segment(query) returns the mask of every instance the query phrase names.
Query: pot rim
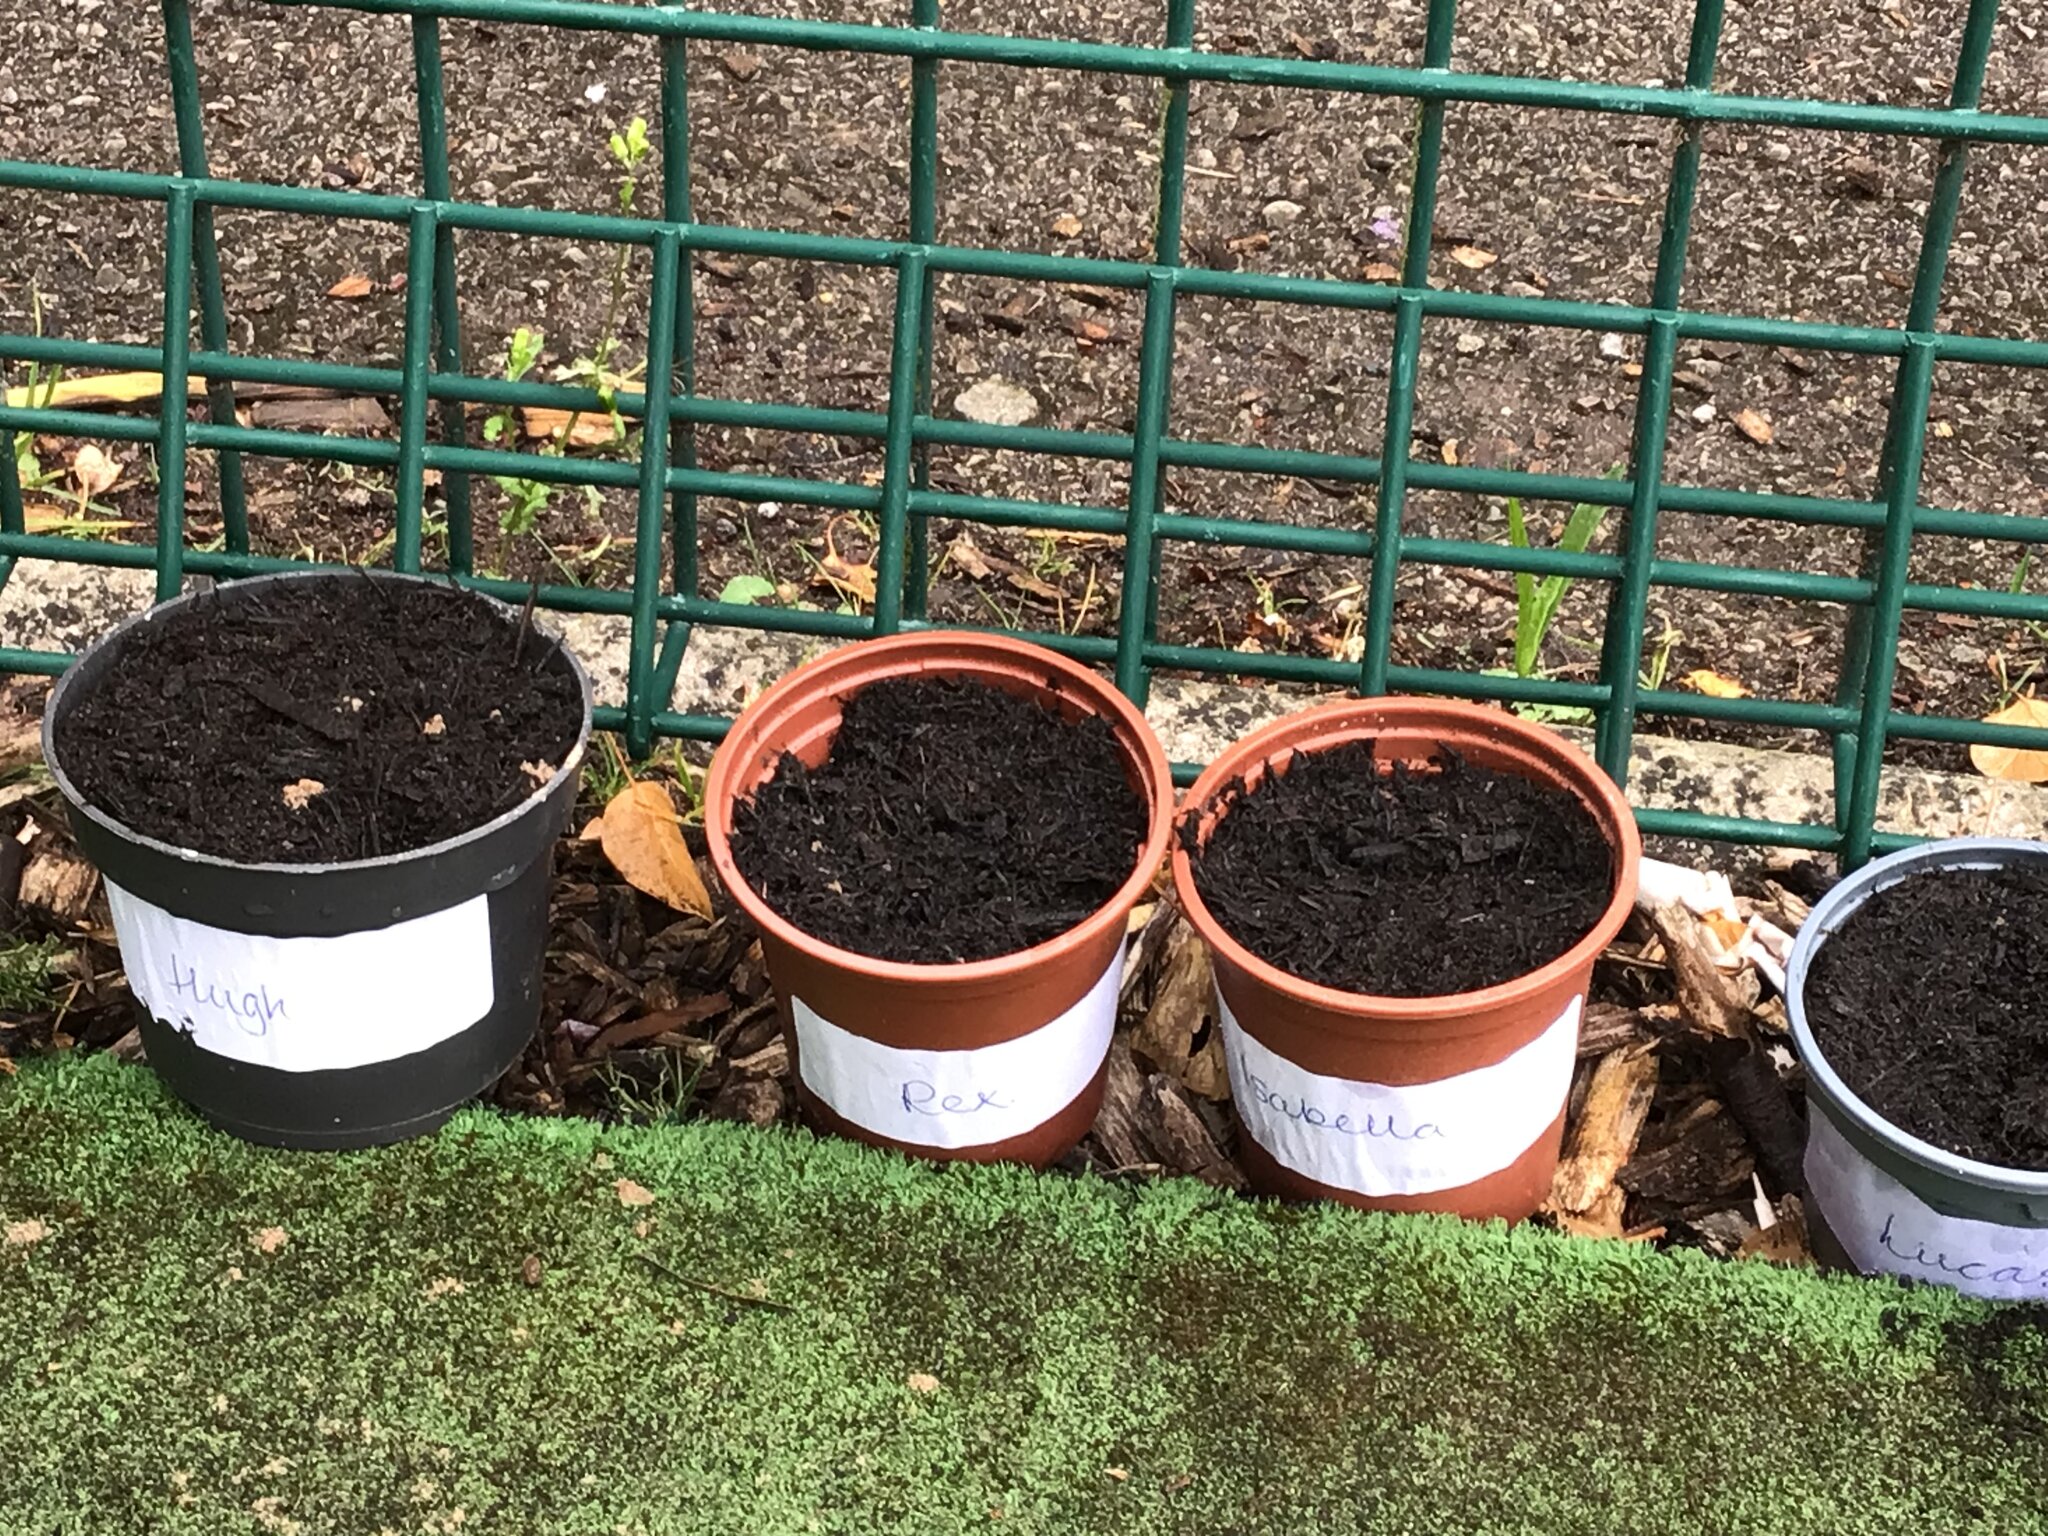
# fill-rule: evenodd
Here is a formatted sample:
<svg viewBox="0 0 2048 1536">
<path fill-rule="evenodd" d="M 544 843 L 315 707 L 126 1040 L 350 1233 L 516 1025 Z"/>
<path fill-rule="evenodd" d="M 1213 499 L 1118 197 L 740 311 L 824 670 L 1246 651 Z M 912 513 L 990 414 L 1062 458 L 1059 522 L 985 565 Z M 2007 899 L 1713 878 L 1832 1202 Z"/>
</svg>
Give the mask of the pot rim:
<svg viewBox="0 0 2048 1536">
<path fill-rule="evenodd" d="M 89 801 L 66 773 L 54 744 L 55 724 L 87 661 L 115 648 L 134 630 L 219 594 L 219 588 L 207 585 L 134 613 L 100 634 L 58 678 L 45 705 L 40 736 L 44 760 L 68 805 L 113 837 L 184 862 L 231 870 L 300 877 L 341 872 L 387 869 L 437 857 L 486 838 L 530 813 L 560 791 L 558 781 L 579 772 L 592 729 L 593 695 L 589 674 L 566 642 L 536 622 L 533 628 L 567 660 L 581 697 L 581 719 L 575 741 L 552 778 L 493 820 L 421 848 L 363 859 L 309 863 L 239 860 L 177 845 L 135 830 Z M 346 578 L 419 584 L 452 592 L 488 605 L 509 622 L 519 622 L 521 611 L 485 593 L 452 585 L 441 576 L 374 569 L 337 567 L 273 572 L 231 581 L 234 590 L 269 584 Z"/>
<path fill-rule="evenodd" d="M 1200 896 L 1185 845 L 1177 836 L 1172 851 L 1174 882 L 1186 915 L 1214 952 L 1262 986 L 1317 1010 L 1423 1024 L 1509 1007 L 1557 985 L 1575 971 L 1589 967 L 1622 927 L 1633 907 L 1642 840 L 1626 796 L 1594 762 L 1564 738 L 1509 713 L 1460 700 L 1384 696 L 1330 701 L 1283 717 L 1238 740 L 1211 762 L 1188 792 L 1177 823 L 1197 824 L 1221 793 L 1255 767 L 1267 767 L 1279 758 L 1336 744 L 1331 738 L 1409 732 L 1418 734 L 1479 732 L 1508 740 L 1556 765 L 1564 782 L 1588 801 L 1617 858 L 1610 900 L 1592 929 L 1567 951 L 1533 971 L 1483 989 L 1419 997 L 1396 997 L 1334 988 L 1294 976 L 1254 954 L 1225 929 Z"/>
<path fill-rule="evenodd" d="M 1109 927 L 1122 925 L 1164 859 L 1175 823 L 1171 768 L 1155 733 L 1135 705 L 1098 673 L 1044 647 L 983 630 L 930 629 L 859 642 L 827 652 L 784 675 L 743 710 L 716 753 L 705 784 L 705 831 L 712 864 L 730 895 L 752 921 L 773 939 L 839 968 L 878 982 L 972 984 L 1001 982 L 1059 960 L 1099 940 Z M 1078 924 L 1030 948 L 968 962 L 908 962 L 881 959 L 832 945 L 789 922 L 771 907 L 741 874 L 730 848 L 730 809 L 740 799 L 733 742 L 749 729 L 770 741 L 783 716 L 817 696 L 845 698 L 928 650 L 936 653 L 932 674 L 975 677 L 977 660 L 1019 663 L 1059 677 L 1071 693 L 1088 701 L 1142 763 L 1150 824 L 1129 876 L 1110 899 Z"/>
<path fill-rule="evenodd" d="M 1847 1086 L 1818 1045 L 1806 1015 L 1804 994 L 1811 963 L 1833 932 L 1873 894 L 1921 873 L 1962 868 L 1995 869 L 2022 862 L 2048 865 L 2048 845 L 2017 838 L 1965 837 L 1927 842 L 1870 862 L 1841 880 L 1813 908 L 1799 932 L 1787 967 L 1785 998 L 1795 1049 L 1807 1072 L 1809 1093 L 1824 1109 L 1889 1150 L 1929 1171 L 2005 1193 L 2033 1196 L 2048 1196 L 2048 1170 L 2026 1170 L 1970 1158 L 1930 1143 L 1890 1121 Z"/>
</svg>

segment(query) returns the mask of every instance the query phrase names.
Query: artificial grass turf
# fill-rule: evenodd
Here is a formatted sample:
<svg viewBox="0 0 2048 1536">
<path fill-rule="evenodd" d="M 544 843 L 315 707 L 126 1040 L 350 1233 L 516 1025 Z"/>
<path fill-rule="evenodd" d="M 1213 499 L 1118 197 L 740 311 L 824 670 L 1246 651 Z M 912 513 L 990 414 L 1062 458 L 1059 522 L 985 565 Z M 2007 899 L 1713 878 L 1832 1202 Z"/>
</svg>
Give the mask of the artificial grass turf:
<svg viewBox="0 0 2048 1536">
<path fill-rule="evenodd" d="M 851 1145 L 710 1124 L 640 1132 L 468 1111 L 436 1138 L 368 1154 L 302 1154 L 250 1148 L 209 1130 L 165 1097 L 148 1071 L 102 1058 L 26 1067 L 0 1097 L 0 1533 L 518 1534 L 790 1532 L 1801 1532 L 2038 1530 L 2048 1526 L 2048 1338 L 2038 1314 L 1898 1287 L 1441 1220 L 1255 1205 L 1185 1182 L 1142 1184 L 921 1165 Z M 675 1275 L 779 1302 L 777 1311 L 680 1283 Z M 654 1193 L 651 1205 L 622 1202 L 620 1178 Z"/>
</svg>

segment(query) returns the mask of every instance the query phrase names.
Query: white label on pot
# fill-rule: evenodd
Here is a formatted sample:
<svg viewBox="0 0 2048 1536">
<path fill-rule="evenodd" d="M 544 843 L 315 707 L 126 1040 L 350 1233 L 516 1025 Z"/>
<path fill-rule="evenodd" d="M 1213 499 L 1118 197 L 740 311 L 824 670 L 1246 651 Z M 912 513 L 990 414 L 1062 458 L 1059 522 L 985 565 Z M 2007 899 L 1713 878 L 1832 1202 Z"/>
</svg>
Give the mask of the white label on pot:
<svg viewBox="0 0 2048 1536">
<path fill-rule="evenodd" d="M 1072 1102 L 1095 1076 L 1105 1059 L 1115 1020 L 1122 966 L 1122 952 L 1079 1002 L 1037 1030 L 990 1046 L 956 1050 L 902 1049 L 859 1036 L 825 1019 L 800 998 L 792 998 L 802 1081 L 830 1110 L 859 1127 L 892 1140 L 943 1149 L 988 1145 L 1035 1130 Z"/>
<path fill-rule="evenodd" d="M 2019 1227 L 1941 1214 L 1857 1150 L 1825 1114 L 1816 1109 L 1811 1113 L 1804 1167 L 1811 1197 L 1851 1261 L 1864 1273 L 1882 1273 L 1947 1286 L 1973 1296 L 1996 1300 L 2048 1300 L 2048 1227 Z"/>
<path fill-rule="evenodd" d="M 1558 1117 L 1569 1089 L 1583 998 L 1575 999 L 1541 1035 L 1499 1062 L 1449 1078 L 1411 1085 L 1385 1085 L 1317 1074 L 1278 1055 L 1246 1031 L 1218 995 L 1233 1099 L 1240 1121 L 1260 1146 L 1285 1167 L 1319 1183 L 1371 1197 L 1418 1194 L 1463 1186 L 1512 1165 Z"/>
<path fill-rule="evenodd" d="M 430 1047 L 478 1023 L 494 1006 L 494 985 L 487 897 L 481 895 L 449 909 L 377 929 L 330 937 L 270 937 L 232 932 L 174 915 L 107 882 L 107 892 L 130 989 L 158 1020 L 188 1036 L 196 1047 L 237 1061 L 292 1072 L 353 1068 L 400 1058 Z"/>
</svg>

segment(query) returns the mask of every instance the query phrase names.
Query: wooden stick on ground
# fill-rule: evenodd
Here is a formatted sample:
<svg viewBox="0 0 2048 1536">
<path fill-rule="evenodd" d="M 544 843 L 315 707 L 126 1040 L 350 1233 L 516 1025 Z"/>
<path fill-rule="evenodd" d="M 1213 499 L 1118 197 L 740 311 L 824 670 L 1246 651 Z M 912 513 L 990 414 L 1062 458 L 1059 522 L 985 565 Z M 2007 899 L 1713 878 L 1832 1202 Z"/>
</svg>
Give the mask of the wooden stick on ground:
<svg viewBox="0 0 2048 1536">
<path fill-rule="evenodd" d="M 1552 1204 L 1564 1213 L 1583 1214 L 1593 1209 L 1614 1186 L 1616 1175 L 1635 1149 L 1655 1095 L 1659 1072 L 1659 1060 L 1650 1045 L 1635 1045 L 1609 1052 L 1595 1067 L 1582 1110 L 1553 1183 Z"/>
<path fill-rule="evenodd" d="M 1725 971 L 1715 962 L 1715 951 L 1700 920 L 1681 903 L 1669 903 L 1650 910 L 1648 918 L 1662 940 L 1684 1019 L 1693 1030 L 1710 1037 L 1747 1038 L 1752 1034 L 1751 1016 L 1759 997 L 1758 980 L 1753 970 Z"/>
</svg>

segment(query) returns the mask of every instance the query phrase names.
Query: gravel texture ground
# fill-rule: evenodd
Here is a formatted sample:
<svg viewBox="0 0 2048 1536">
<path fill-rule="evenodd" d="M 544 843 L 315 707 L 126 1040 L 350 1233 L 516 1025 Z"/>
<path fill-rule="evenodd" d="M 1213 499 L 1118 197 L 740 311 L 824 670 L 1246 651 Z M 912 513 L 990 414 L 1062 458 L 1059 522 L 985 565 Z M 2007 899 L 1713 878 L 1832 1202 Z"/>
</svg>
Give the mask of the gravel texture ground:
<svg viewBox="0 0 2048 1536">
<path fill-rule="evenodd" d="M 1710 132 L 1684 302 L 1743 313 L 1875 324 L 1903 321 L 1936 151 L 1904 140 L 1731 128 Z M 1457 106 L 1450 110 L 1433 279 L 1452 287 L 1644 303 L 1675 132 L 1668 123 Z M 1193 90 L 1188 262 L 1347 278 L 1398 258 L 1415 113 L 1402 103 L 1207 84 Z M 1139 79 L 951 64 L 941 68 L 942 241 L 1144 259 L 1157 169 L 1155 88 Z M 690 65 L 699 216 L 743 225 L 895 237 L 906 219 L 908 68 L 892 59 L 698 47 Z M 238 0 L 199 0 L 194 9 L 215 170 L 235 177 L 403 193 L 420 185 L 408 34 L 403 20 Z M 658 106 L 658 59 L 651 43 L 452 21 L 445 26 L 456 196 L 602 211 L 615 196 L 606 135 Z M 1425 341 L 1414 452 L 1463 461 L 1599 475 L 1626 459 L 1635 347 L 1590 335 L 1433 322 Z M 1173 425 L 1184 436 L 1362 453 L 1381 450 L 1389 322 L 1196 298 L 1180 312 Z M 1668 438 L 1671 480 L 1839 496 L 1872 496 L 1893 368 L 1881 359 L 1819 357 L 1803 372 L 1766 348 L 1688 349 Z M 175 162 L 157 7 L 90 0 L 0 0 L 0 154 L 165 171 Z M 700 388 L 718 396 L 880 409 L 886 396 L 889 278 L 813 263 L 700 261 Z M 988 378 L 1028 389 L 1043 425 L 1128 431 L 1135 403 L 1139 298 L 1001 281 L 945 278 L 934 368 L 938 409 Z M 349 361 L 392 358 L 403 306 L 401 236 L 389 228 L 240 213 L 222 218 L 235 346 Z M 1730 91 L 1938 105 L 1944 102 L 1965 0 L 1820 0 L 1794 7 L 1730 0 L 1717 85 Z M 38 293 L 52 334 L 155 340 L 159 245 L 150 211 L 89 200 L 0 192 L 0 329 L 22 330 Z M 1342 655 L 1356 630 L 1358 568 L 1284 554 L 1170 548 L 1162 637 Z M 1643 83 L 1682 78 L 1689 5 L 1471 0 L 1460 9 L 1459 68 Z M 1957 331 L 2048 335 L 2048 198 L 2041 150 L 1975 151 L 1940 323 Z M 2038 514 L 2048 482 L 2048 379 L 1944 365 L 1935 385 L 1925 504 Z M 1670 676 L 1710 667 L 1765 695 L 1818 701 L 1832 694 L 1845 613 L 1828 606 L 1660 589 L 1651 599 L 1648 639 L 1667 637 Z M 515 326 L 544 328 L 552 363 L 594 346 L 607 293 L 608 253 L 568 242 L 467 239 L 459 263 L 471 368 L 488 371 Z M 1107 632 L 1118 586 L 1116 543 L 978 531 L 937 576 L 938 613 Z M 1217 0 L 1199 9 L 1201 47 L 1417 64 L 1424 8 Z M 706 501 L 702 529 L 706 591 L 749 571 L 830 606 L 816 559 L 866 554 L 865 529 L 796 508 Z M 361 558 L 389 527 L 391 495 L 380 475 L 254 464 L 255 525 L 265 548 Z M 1901 705 L 1980 714 L 1999 701 L 1994 658 L 2014 680 L 2048 657 L 2048 642 L 2024 625 L 1912 615 L 1901 647 Z M 1415 569 L 1403 572 L 1395 660 L 1480 668 L 1508 660 L 1514 595 L 1504 578 Z M 1858 545 L 1836 532 L 1667 512 L 1659 550 L 1671 558 L 1853 575 Z M 1353 526 L 1371 515 L 1369 490 L 1175 471 L 1166 488 L 1173 509 Z M 1127 494 L 1121 466 L 941 450 L 933 473 L 945 487 L 1117 507 Z M 630 496 L 592 513 L 565 496 L 510 566 L 622 580 Z M 854 441 L 706 429 L 707 465 L 861 482 L 879 474 L 879 451 Z M 1162 7 L 1061 1 L 1020 13 L 988 3 L 947 6 L 949 26 L 1128 42 L 1161 41 Z M 2015 3 L 2001 23 L 1984 103 L 1990 110 L 2048 113 L 2048 30 Z M 1914 579 L 2048 590 L 2013 545 L 1923 538 Z M 1543 658 L 1562 677 L 1593 674 L 1605 590 L 1577 584 Z M 1499 501 L 1421 491 L 1407 523 L 1418 534 L 1505 539 Z M 901 23 L 908 8 L 869 0 L 758 0 L 746 10 Z M 645 262 L 629 272 L 625 355 L 644 348 Z M 197 455 L 195 526 L 209 526 L 212 466 Z M 1746 408 L 1773 422 L 1775 442 L 1753 443 L 1730 419 Z M 334 282 L 360 272 L 374 282 L 365 299 L 327 298 Z M 1539 540 L 1554 535 L 1567 507 L 1531 508 Z M 1919 748 L 1915 761 L 1962 766 L 1961 748 Z M 1461 244 L 1498 255 L 1475 271 L 1450 255 Z M 147 537 L 146 493 L 119 505 Z"/>
</svg>

